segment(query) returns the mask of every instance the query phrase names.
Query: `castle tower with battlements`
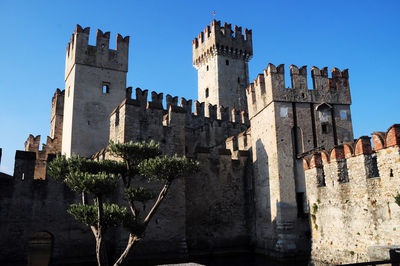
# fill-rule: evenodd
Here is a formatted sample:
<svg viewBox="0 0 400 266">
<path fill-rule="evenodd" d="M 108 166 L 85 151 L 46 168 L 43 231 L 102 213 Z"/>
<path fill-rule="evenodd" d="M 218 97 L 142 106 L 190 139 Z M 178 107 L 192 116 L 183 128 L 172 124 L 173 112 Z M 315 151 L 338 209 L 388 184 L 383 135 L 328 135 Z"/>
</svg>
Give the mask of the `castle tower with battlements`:
<svg viewBox="0 0 400 266">
<path fill-rule="evenodd" d="M 88 45 L 90 28 L 83 29 L 78 24 L 67 47 L 66 58 L 65 81 L 65 95 L 63 125 L 62 140 L 62 153 L 69 156 L 74 153 L 84 156 L 89 156 L 103 148 L 107 145 L 109 136 L 109 116 L 111 112 L 126 96 L 126 77 L 128 69 L 128 61 L 129 37 L 124 37 L 117 35 L 115 50 L 109 48 L 110 33 L 97 30 L 96 46 Z"/>
<path fill-rule="evenodd" d="M 241 27 L 235 26 L 233 32 L 230 24 L 225 23 L 222 27 L 220 21 L 213 20 L 211 25 L 206 27 L 204 31 L 200 33 L 198 37 L 194 39 L 192 44 L 193 50 L 193 65 L 198 71 L 198 100 L 206 104 L 228 107 L 243 110 L 247 109 L 245 89 L 248 85 L 249 80 L 248 73 L 248 62 L 251 58 L 253 54 L 252 41 L 252 30 L 245 29 L 243 36 Z"/>
<path fill-rule="evenodd" d="M 313 89 L 307 85 L 307 70 L 306 66 L 299 68 L 293 65 L 289 66 L 292 84 L 291 88 L 285 86 L 285 73 L 283 65 L 275 66 L 271 63 L 247 88 L 248 109 L 251 128 L 251 145 L 253 153 L 253 170 L 256 218 L 256 239 L 257 247 L 262 250 L 269 250 L 279 256 L 301 251 L 307 241 L 305 237 L 308 227 L 306 218 L 307 208 L 305 195 L 306 191 L 301 157 L 312 151 L 333 147 L 353 140 L 353 134 L 350 110 L 351 101 L 347 70 L 341 71 L 336 68 L 332 68 L 332 75 L 329 79 L 327 68 L 321 70 L 315 67 L 312 68 Z"/>
</svg>

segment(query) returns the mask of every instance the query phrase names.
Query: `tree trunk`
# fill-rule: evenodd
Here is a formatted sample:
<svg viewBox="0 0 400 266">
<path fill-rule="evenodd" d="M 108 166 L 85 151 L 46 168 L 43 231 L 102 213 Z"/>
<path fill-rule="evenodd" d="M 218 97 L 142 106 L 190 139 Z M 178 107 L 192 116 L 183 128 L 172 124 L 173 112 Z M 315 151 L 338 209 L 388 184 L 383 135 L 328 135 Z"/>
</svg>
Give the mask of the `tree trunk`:
<svg viewBox="0 0 400 266">
<path fill-rule="evenodd" d="M 102 263 L 101 249 L 101 245 L 102 239 L 101 237 L 97 237 L 96 240 L 96 256 L 98 264 L 98 266 L 104 265 Z"/>
<path fill-rule="evenodd" d="M 167 193 L 171 182 L 167 182 L 164 186 L 160 192 L 158 197 L 152 208 L 145 219 L 143 223 L 145 227 L 146 228 L 148 224 L 163 200 Z M 121 265 L 128 255 L 131 249 L 134 245 L 140 238 L 130 233 L 129 235 L 129 239 L 126 247 L 124 251 L 119 258 L 115 263 L 114 266 L 118 266 Z M 131 202 L 131 210 L 134 215 L 135 215 L 135 210 L 133 206 L 133 202 Z"/>
<path fill-rule="evenodd" d="M 132 234 L 129 234 L 129 238 L 128 243 L 124 251 L 119 258 L 115 263 L 114 266 L 118 266 L 121 265 L 128 255 L 130 251 L 130 250 L 134 245 L 138 239 L 137 237 Z"/>
<path fill-rule="evenodd" d="M 96 238 L 96 256 L 98 264 L 98 266 L 108 266 L 108 261 L 106 252 L 107 252 L 105 248 L 103 247 L 105 246 L 102 240 L 103 236 L 102 223 L 101 225 L 103 218 L 103 205 L 101 196 L 96 196 L 96 200 L 98 211 L 97 231 Z"/>
<path fill-rule="evenodd" d="M 82 201 L 82 205 L 86 205 L 86 197 L 85 192 L 82 191 L 81 193 Z"/>
<path fill-rule="evenodd" d="M 168 191 L 169 187 L 171 183 L 172 182 L 168 182 L 164 184 L 164 186 L 160 192 L 158 197 L 155 203 L 150 211 L 144 221 L 144 225 L 147 227 L 148 224 L 158 208 L 166 195 Z"/>
</svg>

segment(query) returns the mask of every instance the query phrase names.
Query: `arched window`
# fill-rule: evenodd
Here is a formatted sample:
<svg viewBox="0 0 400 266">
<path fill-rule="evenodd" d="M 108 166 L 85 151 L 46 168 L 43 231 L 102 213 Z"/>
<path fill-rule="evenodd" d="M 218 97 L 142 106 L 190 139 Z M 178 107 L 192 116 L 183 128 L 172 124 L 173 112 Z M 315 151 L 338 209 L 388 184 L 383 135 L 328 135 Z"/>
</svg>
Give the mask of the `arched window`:
<svg viewBox="0 0 400 266">
<path fill-rule="evenodd" d="M 331 125 L 332 122 L 331 119 L 332 106 L 326 103 L 322 103 L 317 106 L 316 109 L 318 111 L 318 115 L 319 121 L 321 125 L 321 133 L 324 134 L 328 134 L 330 131 L 332 126 Z"/>
</svg>

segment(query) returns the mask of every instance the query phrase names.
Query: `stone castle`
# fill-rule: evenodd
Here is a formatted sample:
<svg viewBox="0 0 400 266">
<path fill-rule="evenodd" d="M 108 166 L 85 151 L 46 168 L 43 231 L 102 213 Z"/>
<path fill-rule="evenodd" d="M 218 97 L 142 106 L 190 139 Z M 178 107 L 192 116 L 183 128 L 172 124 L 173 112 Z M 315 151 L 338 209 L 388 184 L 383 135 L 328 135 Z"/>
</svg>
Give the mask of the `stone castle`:
<svg viewBox="0 0 400 266">
<path fill-rule="evenodd" d="M 91 261 L 94 257 L 94 244 L 90 232 L 75 222 L 64 210 L 75 200 L 75 195 L 61 184 L 56 183 L 47 177 L 46 167 L 58 151 L 69 156 L 76 154 L 98 160 L 109 158 L 106 148 L 109 141 L 120 142 L 152 140 L 159 142 L 165 154 L 185 155 L 200 161 L 201 171 L 194 176 L 176 181 L 145 238 L 134 251 L 134 258 L 183 258 L 223 253 L 247 252 L 282 258 L 311 258 L 315 261 L 334 263 L 360 262 L 375 259 L 373 250 L 378 247 L 397 244 L 400 234 L 400 209 L 395 203 L 393 197 L 400 189 L 400 124 L 395 124 L 386 132 L 373 132 L 373 149 L 369 137 L 362 137 L 354 141 L 350 109 L 351 101 L 348 71 L 333 68 L 329 77 L 327 68 L 311 67 L 312 87 L 307 82 L 307 67 L 290 66 L 291 87 L 285 86 L 285 66 L 271 64 L 249 84 L 248 62 L 253 55 L 252 31 L 214 21 L 193 40 L 193 64 L 198 72 L 198 102 L 166 94 L 165 101 L 162 93 L 152 92 L 148 102 L 148 91 L 137 88 L 133 99 L 131 87 L 127 87 L 129 37 L 117 36 L 115 50 L 109 49 L 110 33 L 97 30 L 96 46 L 88 45 L 90 29 L 77 26 L 67 46 L 65 76 L 65 91 L 57 89 L 52 99 L 50 136 L 40 149 L 40 136 L 30 135 L 25 143 L 25 151 L 16 151 L 14 176 L 0 175 L 0 181 L 5 192 L 0 197 L 0 207 L 5 215 L 0 218 L 0 261 L 27 262 L 30 238 L 37 232 L 48 232 L 52 239 L 52 263 Z M 119 237 L 109 240 L 111 245 L 122 248 L 127 236 L 120 232 Z M 13 248 L 8 246 L 16 239 L 20 239 Z"/>
</svg>

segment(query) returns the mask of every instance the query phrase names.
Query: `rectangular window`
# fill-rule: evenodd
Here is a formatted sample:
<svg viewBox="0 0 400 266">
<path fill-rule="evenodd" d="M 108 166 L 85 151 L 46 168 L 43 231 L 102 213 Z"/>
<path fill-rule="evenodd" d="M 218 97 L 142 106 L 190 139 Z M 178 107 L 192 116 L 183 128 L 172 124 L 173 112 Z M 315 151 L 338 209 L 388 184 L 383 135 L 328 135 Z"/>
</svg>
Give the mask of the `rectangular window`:
<svg viewBox="0 0 400 266">
<path fill-rule="evenodd" d="M 102 85 L 102 93 L 104 94 L 108 94 L 110 91 L 110 84 L 107 82 L 103 82 Z"/>
<path fill-rule="evenodd" d="M 340 113 L 340 119 L 343 120 L 347 120 L 347 111 L 345 110 L 341 110 Z"/>
<path fill-rule="evenodd" d="M 288 117 L 288 108 L 286 107 L 281 107 L 280 110 L 280 117 Z"/>
</svg>

